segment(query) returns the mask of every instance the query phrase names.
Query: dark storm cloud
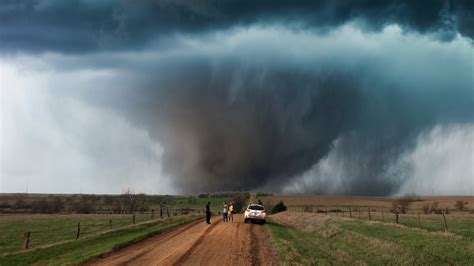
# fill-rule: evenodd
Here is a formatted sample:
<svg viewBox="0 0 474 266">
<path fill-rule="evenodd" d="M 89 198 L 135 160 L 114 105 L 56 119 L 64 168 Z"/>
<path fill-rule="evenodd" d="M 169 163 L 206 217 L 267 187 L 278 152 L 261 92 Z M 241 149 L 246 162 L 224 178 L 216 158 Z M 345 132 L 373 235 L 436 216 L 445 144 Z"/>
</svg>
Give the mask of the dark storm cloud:
<svg viewBox="0 0 474 266">
<path fill-rule="evenodd" d="M 239 26 L 280 24 L 297 29 L 313 29 L 319 31 L 326 31 L 347 22 L 356 21 L 366 30 L 380 30 L 386 25 L 395 23 L 401 25 L 405 30 L 433 34 L 439 39 L 450 40 L 458 33 L 471 39 L 474 35 L 474 2 L 469 0 L 397 1 L 256 1 L 170 1 L 166 0 L 130 1 L 46 0 L 42 1 L 26 0 L 3 0 L 0 5 L 0 37 L 2 51 L 52 51 L 81 53 L 85 51 L 141 48 L 151 41 L 163 42 L 164 47 L 174 45 L 165 42 L 166 36 L 176 33 L 199 33 Z"/>
<path fill-rule="evenodd" d="M 238 51 L 229 51 L 226 45 L 228 36 L 202 40 L 204 47 L 202 51 L 184 47 L 168 56 L 147 58 L 144 62 L 127 65 L 124 69 L 138 72 L 135 80 L 113 89 L 113 97 L 108 92 L 100 100 L 96 90 L 90 92 L 99 104 L 111 105 L 152 134 L 164 147 L 164 170 L 176 179 L 172 181 L 183 191 L 190 192 L 253 189 L 263 187 L 276 191 L 326 157 L 334 149 L 333 144 L 337 142 L 337 156 L 347 174 L 345 178 L 346 186 L 337 190 L 338 194 L 389 195 L 397 192 L 405 176 L 409 175 L 409 167 L 386 174 L 402 153 L 412 150 L 420 133 L 440 123 L 462 123 L 474 121 L 472 91 L 466 62 L 454 54 L 448 60 L 432 56 L 431 48 L 425 53 L 412 48 L 419 53 L 414 58 L 408 47 L 399 47 L 400 43 L 412 41 L 413 48 L 426 44 L 428 40 L 407 39 L 401 42 L 386 35 L 387 41 L 380 43 L 382 51 L 393 51 L 392 47 L 398 47 L 396 53 L 366 60 L 372 53 L 364 49 L 367 44 L 358 44 L 352 49 L 336 40 L 327 40 L 323 37 L 307 40 L 308 35 L 296 35 L 287 31 L 273 32 L 262 29 L 252 33 L 240 33 L 249 38 L 237 42 Z M 277 35 L 288 41 L 266 46 Z M 306 191 L 329 193 L 318 187 L 307 187 Z M 315 44 L 322 48 L 310 52 L 305 50 Z M 352 34 L 350 30 L 341 34 L 348 38 Z M 298 49 L 295 53 L 295 43 L 304 44 Z M 450 71 L 451 67 L 457 69 L 456 76 Z M 427 65 L 420 69 L 418 64 Z"/>
<path fill-rule="evenodd" d="M 387 195 L 396 193 L 411 170 L 409 166 L 393 169 L 401 155 L 415 148 L 419 134 L 436 126 L 455 123 L 473 124 L 472 70 L 473 2 L 469 1 L 223 1 L 139 1 L 78 1 L 4 1 L 0 6 L 0 49 L 5 52 L 20 51 L 21 56 L 32 56 L 61 75 L 74 77 L 70 80 L 52 85 L 54 93 L 76 98 L 101 109 L 105 108 L 130 122 L 163 146 L 163 167 L 179 190 L 186 192 L 241 190 L 264 188 L 277 191 L 327 158 L 334 155 L 346 184 L 333 191 L 344 194 Z M 81 76 L 92 77 L 96 72 L 110 79 L 81 83 Z M 308 187 L 305 191 L 330 193 L 319 187 Z M 36 52 L 52 51 L 57 53 L 36 54 Z"/>
</svg>

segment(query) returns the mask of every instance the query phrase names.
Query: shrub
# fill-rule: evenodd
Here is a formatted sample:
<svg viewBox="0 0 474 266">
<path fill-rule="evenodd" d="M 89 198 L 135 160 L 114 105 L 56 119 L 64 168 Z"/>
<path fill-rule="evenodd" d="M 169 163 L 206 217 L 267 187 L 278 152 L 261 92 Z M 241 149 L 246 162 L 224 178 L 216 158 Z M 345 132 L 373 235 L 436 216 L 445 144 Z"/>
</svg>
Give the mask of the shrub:
<svg viewBox="0 0 474 266">
<path fill-rule="evenodd" d="M 423 205 L 422 209 L 424 214 L 429 214 L 430 212 L 430 205 L 428 204 L 424 204 L 426 205 Z"/>
<path fill-rule="evenodd" d="M 247 200 L 249 196 L 248 193 L 235 193 L 232 198 L 232 200 L 234 208 L 234 212 L 236 212 L 237 213 L 242 211 L 244 207 L 244 205 Z"/>
<path fill-rule="evenodd" d="M 469 202 L 465 202 L 462 200 L 458 200 L 457 202 L 456 200 L 455 207 L 455 208 L 461 211 L 467 208 L 466 207 L 465 205 L 469 204 L 467 203 Z"/>
<path fill-rule="evenodd" d="M 440 204 L 436 201 L 434 201 L 431 206 L 430 210 L 430 214 L 431 213 L 441 214 L 441 210 L 439 209 L 438 208 L 438 204 Z"/>
<path fill-rule="evenodd" d="M 287 208 L 283 202 L 283 201 L 279 200 L 281 201 L 279 202 L 273 207 L 271 212 L 273 213 L 277 213 L 282 212 L 287 210 Z"/>
<path fill-rule="evenodd" d="M 407 213 L 409 207 L 413 201 L 411 198 L 401 198 L 394 200 L 392 203 L 392 207 L 390 211 L 394 213 L 400 213 L 404 214 Z"/>
</svg>

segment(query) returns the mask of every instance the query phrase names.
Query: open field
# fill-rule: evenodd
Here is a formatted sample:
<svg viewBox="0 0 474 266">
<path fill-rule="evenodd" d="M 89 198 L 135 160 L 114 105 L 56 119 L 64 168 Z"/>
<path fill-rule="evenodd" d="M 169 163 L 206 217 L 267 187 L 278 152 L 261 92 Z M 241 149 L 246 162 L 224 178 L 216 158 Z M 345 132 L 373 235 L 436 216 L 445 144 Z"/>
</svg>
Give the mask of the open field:
<svg viewBox="0 0 474 266">
<path fill-rule="evenodd" d="M 203 212 L 183 216 L 176 210 L 198 206 L 202 209 L 209 200 L 216 215 L 223 201 L 229 201 L 228 198 L 202 198 L 186 196 L 167 196 L 167 206 L 174 206 L 168 219 L 166 212 L 162 219 L 157 211 L 153 220 L 149 211 L 120 214 L 98 212 L 94 214 L 63 213 L 59 214 L 38 214 L 16 213 L 0 215 L 0 265 L 37 264 L 79 264 L 83 262 L 146 265 L 158 261 L 164 264 L 205 264 L 211 261 L 217 263 L 249 265 L 262 264 L 376 264 L 447 264 L 470 265 L 474 264 L 474 214 L 471 210 L 474 206 L 473 197 L 411 197 L 406 213 L 399 213 L 397 223 L 395 214 L 390 211 L 395 198 L 305 196 L 251 196 L 247 201 L 252 202 L 260 201 L 273 204 L 282 199 L 288 207 L 288 211 L 271 215 L 266 225 L 244 224 L 241 216 L 237 214 L 235 223 L 224 224 L 219 217 L 214 217 L 212 225 L 203 223 Z M 20 251 L 23 232 L 31 231 L 30 250 Z M 424 213 L 423 208 L 426 204 L 431 206 L 438 201 L 437 212 Z M 462 201 L 468 208 L 461 211 L 455 208 L 456 201 Z M 75 241 L 78 221 L 81 226 L 80 238 Z M 112 220 L 112 230 L 109 230 L 109 220 Z M 50 195 L 43 196 L 50 199 Z"/>
<path fill-rule="evenodd" d="M 446 233 L 436 230 L 428 230 L 377 221 L 370 221 L 363 219 L 342 217 L 332 214 L 288 212 L 273 215 L 267 226 L 272 236 L 272 241 L 279 253 L 280 258 L 283 264 L 366 264 L 374 265 L 393 264 L 417 264 L 430 265 L 447 264 L 470 265 L 474 264 L 474 241 L 473 237 L 474 221 L 473 217 L 465 217 L 464 221 L 452 225 L 452 232 Z M 423 218 L 426 224 L 437 224 L 439 217 L 432 216 Z"/>
<path fill-rule="evenodd" d="M 117 249 L 140 241 L 187 223 L 200 219 L 202 217 L 191 215 L 193 216 L 178 216 L 170 218 L 148 222 L 144 222 L 133 226 L 129 226 L 114 230 L 108 231 L 102 234 L 97 234 L 71 241 L 67 241 L 58 244 L 30 250 L 26 252 L 18 252 L 8 255 L 4 255 L 0 256 L 0 265 L 48 265 L 79 264 L 90 260 L 100 255 L 105 254 Z"/>
<path fill-rule="evenodd" d="M 112 220 L 112 228 L 115 229 L 132 225 L 133 221 L 133 215 L 129 214 L 125 215 L 118 215 L 110 214 L 106 215 L 86 214 L 5 214 L 0 216 L 0 250 L 0 254 L 20 250 L 23 233 L 27 232 L 31 232 L 30 248 L 35 248 L 41 246 L 76 239 L 77 225 L 79 221 L 81 227 L 80 234 L 81 238 L 107 231 L 109 228 L 109 220 Z M 151 216 L 147 214 L 136 214 L 135 222 L 139 223 L 147 221 L 151 221 Z"/>
<path fill-rule="evenodd" d="M 272 200 L 273 202 L 277 202 L 281 200 L 289 207 L 316 206 L 339 207 L 368 207 L 383 208 L 387 209 L 391 207 L 391 203 L 396 198 L 390 197 L 367 197 L 359 196 L 361 197 L 353 196 L 321 196 L 280 195 L 276 196 L 259 197 L 264 202 L 267 200 Z M 474 196 L 425 196 L 421 197 L 413 196 L 409 197 L 414 199 L 410 208 L 412 210 L 422 210 L 423 205 L 435 202 L 438 202 L 440 208 L 445 208 L 449 207 L 452 211 L 457 200 L 461 200 L 468 203 L 466 206 L 474 209 Z"/>
</svg>

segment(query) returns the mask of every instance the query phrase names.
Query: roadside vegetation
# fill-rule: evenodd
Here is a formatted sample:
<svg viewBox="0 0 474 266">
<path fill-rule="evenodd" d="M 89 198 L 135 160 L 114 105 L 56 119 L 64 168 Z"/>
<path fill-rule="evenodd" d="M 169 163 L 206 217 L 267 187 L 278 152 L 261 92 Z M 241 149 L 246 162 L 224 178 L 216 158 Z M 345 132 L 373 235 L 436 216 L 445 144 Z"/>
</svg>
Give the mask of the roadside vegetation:
<svg viewBox="0 0 474 266">
<path fill-rule="evenodd" d="M 75 240 L 68 241 L 47 247 L 43 247 L 22 252 L 13 253 L 0 256 L 0 265 L 4 266 L 9 265 L 51 265 L 78 264 L 83 263 L 124 246 L 134 243 L 173 228 L 180 225 L 194 221 L 202 217 L 195 215 L 179 216 L 137 224 L 99 234 L 89 236 Z"/>
</svg>

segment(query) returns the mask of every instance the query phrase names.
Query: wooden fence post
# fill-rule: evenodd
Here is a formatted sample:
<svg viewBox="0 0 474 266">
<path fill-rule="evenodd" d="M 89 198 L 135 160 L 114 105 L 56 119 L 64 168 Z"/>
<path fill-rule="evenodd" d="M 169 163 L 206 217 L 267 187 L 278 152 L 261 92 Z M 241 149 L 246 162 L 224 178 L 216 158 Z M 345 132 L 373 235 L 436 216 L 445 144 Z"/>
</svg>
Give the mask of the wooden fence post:
<svg viewBox="0 0 474 266">
<path fill-rule="evenodd" d="M 132 220 L 133 224 L 135 224 L 135 220 L 136 220 L 135 214 L 133 214 Z"/>
<path fill-rule="evenodd" d="M 368 217 L 370 221 L 371 219 L 371 210 L 369 206 L 368 211 Z"/>
<path fill-rule="evenodd" d="M 170 217 L 169 209 L 168 205 L 166 208 L 168 218 L 169 217 Z"/>
<path fill-rule="evenodd" d="M 398 212 L 395 212 L 396 218 L 396 223 L 399 224 L 399 216 Z"/>
<path fill-rule="evenodd" d="M 109 230 L 111 230 L 113 225 L 112 224 L 112 219 L 109 219 L 109 223 L 108 224 Z"/>
<path fill-rule="evenodd" d="M 163 218 L 163 212 L 162 205 L 160 202 L 160 218 Z"/>
<path fill-rule="evenodd" d="M 421 229 L 421 223 L 420 212 L 418 212 L 418 224 Z"/>
<path fill-rule="evenodd" d="M 349 212 L 351 219 L 352 217 L 352 212 L 350 206 L 349 208 Z"/>
<path fill-rule="evenodd" d="M 442 211 L 443 221 L 444 219 L 444 224 L 445 232 L 448 232 L 448 227 L 447 222 L 445 217 L 445 213 L 446 212 Z"/>
<path fill-rule="evenodd" d="M 80 222 L 78 222 L 77 227 L 76 241 L 78 238 L 79 240 L 80 234 Z"/>
<path fill-rule="evenodd" d="M 151 219 L 154 219 L 154 209 L 152 209 L 151 215 Z"/>
<path fill-rule="evenodd" d="M 24 249 L 28 249 L 29 247 L 30 235 L 32 234 L 29 232 L 25 232 L 23 235 L 22 244 L 22 248 Z"/>
</svg>

